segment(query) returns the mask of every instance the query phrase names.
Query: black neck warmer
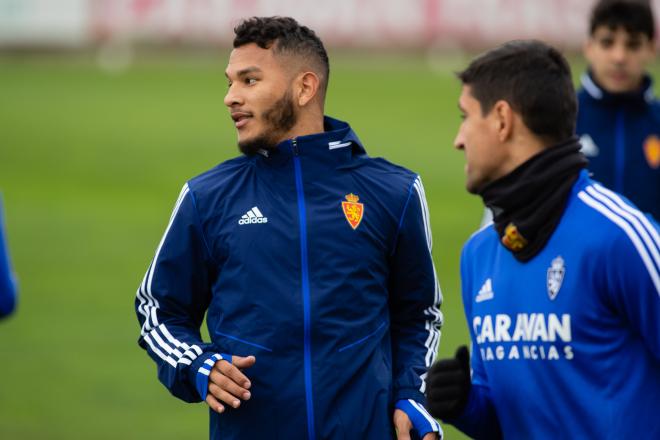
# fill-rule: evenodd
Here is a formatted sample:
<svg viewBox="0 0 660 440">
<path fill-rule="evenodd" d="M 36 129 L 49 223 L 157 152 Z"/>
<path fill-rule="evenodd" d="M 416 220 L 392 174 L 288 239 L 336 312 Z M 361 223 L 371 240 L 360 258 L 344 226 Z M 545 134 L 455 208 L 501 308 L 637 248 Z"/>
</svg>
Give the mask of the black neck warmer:
<svg viewBox="0 0 660 440">
<path fill-rule="evenodd" d="M 547 148 L 524 163 L 507 175 L 487 185 L 478 192 L 487 207 L 493 211 L 494 225 L 504 246 L 511 251 L 516 259 L 522 262 L 528 261 L 543 249 L 560 220 L 566 205 L 571 189 L 579 174 L 580 170 L 587 165 L 587 161 L 581 152 L 577 138 L 573 138 L 558 145 Z"/>
</svg>

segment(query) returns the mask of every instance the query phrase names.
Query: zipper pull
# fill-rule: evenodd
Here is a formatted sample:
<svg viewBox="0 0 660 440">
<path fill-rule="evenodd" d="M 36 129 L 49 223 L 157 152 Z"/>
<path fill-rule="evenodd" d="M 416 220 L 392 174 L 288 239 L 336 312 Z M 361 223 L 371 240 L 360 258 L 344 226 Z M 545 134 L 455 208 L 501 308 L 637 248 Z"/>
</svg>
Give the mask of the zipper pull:
<svg viewBox="0 0 660 440">
<path fill-rule="evenodd" d="M 298 156 L 299 155 L 299 151 L 296 138 L 294 138 L 291 140 L 292 144 L 292 149 L 294 156 Z"/>
</svg>

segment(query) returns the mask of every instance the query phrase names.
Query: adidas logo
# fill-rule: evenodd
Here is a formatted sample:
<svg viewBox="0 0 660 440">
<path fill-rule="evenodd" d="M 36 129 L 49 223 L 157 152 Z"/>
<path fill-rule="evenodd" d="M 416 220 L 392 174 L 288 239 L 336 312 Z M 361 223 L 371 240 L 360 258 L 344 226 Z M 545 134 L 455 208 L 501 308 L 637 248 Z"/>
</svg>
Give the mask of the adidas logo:
<svg viewBox="0 0 660 440">
<path fill-rule="evenodd" d="M 264 216 L 256 206 L 252 208 L 238 220 L 238 225 L 245 225 L 263 223 L 268 223 L 268 218 Z"/>
<path fill-rule="evenodd" d="M 581 151 L 584 155 L 590 157 L 594 157 L 599 155 L 599 149 L 593 140 L 588 134 L 585 134 L 580 137 Z"/>
<path fill-rule="evenodd" d="M 492 288 L 492 282 L 489 277 L 482 286 L 475 298 L 475 302 L 479 303 L 480 302 L 488 300 L 493 299 L 494 295 Z"/>
</svg>

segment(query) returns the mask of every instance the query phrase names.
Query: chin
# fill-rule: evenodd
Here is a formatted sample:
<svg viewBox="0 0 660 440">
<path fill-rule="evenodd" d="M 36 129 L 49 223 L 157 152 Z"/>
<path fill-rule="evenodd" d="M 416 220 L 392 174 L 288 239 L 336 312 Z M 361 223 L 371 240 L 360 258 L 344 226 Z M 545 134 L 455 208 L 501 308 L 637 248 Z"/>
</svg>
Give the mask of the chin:
<svg viewBox="0 0 660 440">
<path fill-rule="evenodd" d="M 246 155 L 253 155 L 257 153 L 261 150 L 271 150 L 275 148 L 278 142 L 271 137 L 266 135 L 261 136 L 245 137 L 239 139 L 238 143 L 238 147 L 240 152 Z"/>
<path fill-rule="evenodd" d="M 466 184 L 466 190 L 471 194 L 475 194 L 475 195 L 479 193 L 478 188 L 475 186 L 468 184 Z"/>
<path fill-rule="evenodd" d="M 618 79 L 620 80 L 611 79 L 608 81 L 604 82 L 603 86 L 608 92 L 613 93 L 623 93 L 632 92 L 636 91 L 641 84 L 641 79 L 637 82 L 633 81 L 629 78 L 624 79 Z"/>
<path fill-rule="evenodd" d="M 472 194 L 476 194 L 478 189 L 478 185 L 473 182 L 469 180 L 467 180 L 465 186 L 465 187 L 468 192 Z"/>
<path fill-rule="evenodd" d="M 617 82 L 613 81 L 603 81 L 602 85 L 604 89 L 608 92 L 613 93 L 618 93 L 622 92 L 626 90 L 625 86 Z"/>
</svg>

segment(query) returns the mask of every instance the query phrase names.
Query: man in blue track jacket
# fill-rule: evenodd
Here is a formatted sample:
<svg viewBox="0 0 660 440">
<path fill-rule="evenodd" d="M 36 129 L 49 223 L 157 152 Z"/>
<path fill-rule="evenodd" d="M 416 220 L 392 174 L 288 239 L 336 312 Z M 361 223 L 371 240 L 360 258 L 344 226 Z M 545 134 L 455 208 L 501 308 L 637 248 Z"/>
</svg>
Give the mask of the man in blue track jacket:
<svg viewBox="0 0 660 440">
<path fill-rule="evenodd" d="M 649 2 L 625 0 L 601 0 L 594 7 L 590 22 L 590 36 L 583 50 L 591 68 L 581 77 L 581 87 L 578 93 L 579 108 L 576 131 L 580 138 L 584 154 L 589 157 L 589 169 L 594 173 L 594 178 L 610 188 L 625 195 L 643 211 L 652 214 L 656 220 L 660 219 L 660 102 L 654 97 L 652 80 L 645 69 L 655 56 L 655 22 Z"/>
<path fill-rule="evenodd" d="M 245 155 L 221 164 L 184 184 L 162 240 L 137 292 L 136 307 L 141 329 L 139 343 L 157 364 L 159 379 L 174 395 L 188 402 L 205 401 L 211 407 L 210 436 L 214 439 L 374 439 L 422 437 L 426 440 L 440 437 L 440 426 L 424 409 L 425 375 L 435 356 L 439 340 L 441 294 L 432 260 L 428 210 L 420 176 L 382 159 L 370 158 L 348 124 L 322 115 L 329 71 L 326 51 L 315 33 L 289 17 L 254 18 L 239 24 L 226 71 L 229 86 L 225 100 L 238 133 L 239 148 Z M 199 331 L 205 314 L 211 343 L 202 342 Z"/>
<path fill-rule="evenodd" d="M 8 247 L 7 246 L 5 229 L 4 224 L 4 216 L 2 199 L 0 196 L 0 318 L 5 317 L 12 314 L 16 306 L 16 282 L 11 267 Z"/>
<path fill-rule="evenodd" d="M 472 344 L 472 356 L 465 347 L 459 348 L 455 358 L 438 361 L 431 369 L 428 378 L 428 406 L 431 413 L 476 438 L 539 439 L 583 439 L 660 438 L 660 292 L 660 242 L 658 225 L 623 197 L 590 179 L 585 169 L 586 161 L 574 134 L 576 103 L 568 62 L 556 50 L 538 41 L 510 42 L 475 59 L 459 76 L 463 84 L 459 105 L 464 117 L 454 144 L 466 154 L 467 190 L 480 196 L 494 213 L 494 222 L 473 235 L 465 245 L 461 260 L 462 296 Z"/>
</svg>

